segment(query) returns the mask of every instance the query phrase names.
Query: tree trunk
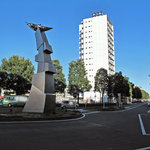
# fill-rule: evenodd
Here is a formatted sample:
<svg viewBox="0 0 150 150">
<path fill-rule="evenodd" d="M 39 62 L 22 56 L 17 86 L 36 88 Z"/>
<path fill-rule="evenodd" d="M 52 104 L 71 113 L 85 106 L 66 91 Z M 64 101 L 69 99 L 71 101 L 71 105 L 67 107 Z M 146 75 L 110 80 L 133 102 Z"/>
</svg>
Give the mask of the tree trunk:
<svg viewBox="0 0 150 150">
<path fill-rule="evenodd" d="M 102 90 L 100 91 L 101 95 L 102 103 L 103 103 L 104 91 L 105 90 Z"/>
<path fill-rule="evenodd" d="M 77 96 L 77 102 L 79 105 L 79 93 Z"/>
<path fill-rule="evenodd" d="M 105 107 L 104 102 L 103 97 L 104 99 L 104 90 L 102 90 L 102 98 L 103 110 Z"/>
</svg>

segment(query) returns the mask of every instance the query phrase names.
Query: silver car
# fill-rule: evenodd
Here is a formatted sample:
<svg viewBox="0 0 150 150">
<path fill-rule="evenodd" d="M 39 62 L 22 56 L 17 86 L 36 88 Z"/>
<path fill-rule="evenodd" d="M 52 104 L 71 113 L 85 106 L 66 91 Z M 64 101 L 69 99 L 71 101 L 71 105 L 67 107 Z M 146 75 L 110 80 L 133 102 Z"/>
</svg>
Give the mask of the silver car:
<svg viewBox="0 0 150 150">
<path fill-rule="evenodd" d="M 63 109 L 67 109 L 70 108 L 75 109 L 79 107 L 79 106 L 75 101 L 67 100 L 63 100 L 61 104 L 61 108 Z"/>
</svg>

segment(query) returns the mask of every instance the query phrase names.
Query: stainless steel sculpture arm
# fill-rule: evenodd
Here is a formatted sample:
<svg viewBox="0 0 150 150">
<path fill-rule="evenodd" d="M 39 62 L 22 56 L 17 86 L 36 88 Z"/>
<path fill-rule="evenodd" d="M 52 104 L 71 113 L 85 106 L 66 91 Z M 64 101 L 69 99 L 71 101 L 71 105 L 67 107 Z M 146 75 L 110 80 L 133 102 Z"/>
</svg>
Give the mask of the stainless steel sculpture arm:
<svg viewBox="0 0 150 150">
<path fill-rule="evenodd" d="M 36 28 L 40 28 L 41 31 L 47 31 L 53 28 L 49 27 L 43 26 L 40 24 L 27 23 L 28 26 L 35 31 L 38 29 Z"/>
</svg>

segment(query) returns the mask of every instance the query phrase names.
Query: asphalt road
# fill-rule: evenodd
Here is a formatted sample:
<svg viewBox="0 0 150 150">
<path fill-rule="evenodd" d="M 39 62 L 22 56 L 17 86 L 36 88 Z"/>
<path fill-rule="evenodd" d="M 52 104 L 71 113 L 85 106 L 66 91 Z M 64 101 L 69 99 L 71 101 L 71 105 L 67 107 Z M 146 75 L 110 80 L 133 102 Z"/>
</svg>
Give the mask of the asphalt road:
<svg viewBox="0 0 150 150">
<path fill-rule="evenodd" d="M 134 150 L 146 147 L 150 147 L 150 136 L 147 134 L 150 134 L 150 114 L 147 113 L 148 110 L 146 106 L 140 103 L 131 106 L 127 110 L 123 111 L 113 112 L 103 112 L 92 114 L 86 115 L 86 117 L 80 120 L 75 121 L 63 122 L 38 123 L 8 124 L 0 124 L 0 150 Z M 141 124 L 139 120 L 139 117 L 139 113 L 141 118 L 146 135 L 143 135 Z"/>
</svg>

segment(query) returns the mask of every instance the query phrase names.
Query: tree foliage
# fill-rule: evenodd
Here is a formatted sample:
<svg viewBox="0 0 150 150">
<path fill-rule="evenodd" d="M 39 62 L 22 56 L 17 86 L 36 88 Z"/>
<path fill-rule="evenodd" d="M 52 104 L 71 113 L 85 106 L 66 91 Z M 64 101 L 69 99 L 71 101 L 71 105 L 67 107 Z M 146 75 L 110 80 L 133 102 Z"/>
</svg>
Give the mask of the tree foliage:
<svg viewBox="0 0 150 150">
<path fill-rule="evenodd" d="M 118 93 L 121 93 L 121 96 L 124 97 L 129 97 L 130 95 L 130 91 L 129 82 L 127 77 L 123 77 L 122 74 L 122 72 L 117 73 L 117 72 L 113 75 L 109 76 L 109 83 L 108 94 L 112 96 L 112 93 L 116 98 L 118 97 Z"/>
<path fill-rule="evenodd" d="M 7 72 L 4 72 L 0 71 L 0 88 L 4 88 L 5 89 L 6 88 L 8 83 L 9 83 L 9 78 Z"/>
<path fill-rule="evenodd" d="M 0 67 L 0 77 L 1 87 L 7 89 L 13 89 L 18 94 L 23 94 L 29 90 L 31 86 L 32 74 L 33 76 L 34 71 L 34 67 L 29 59 L 25 59 L 24 57 L 20 57 L 16 55 L 14 55 L 7 60 L 6 58 L 2 59 L 2 63 Z"/>
<path fill-rule="evenodd" d="M 55 88 L 56 92 L 63 93 L 66 87 L 66 81 L 65 76 L 62 71 L 63 69 L 63 68 L 60 64 L 59 60 L 55 59 L 57 60 L 53 60 L 52 62 L 53 64 L 56 68 L 56 74 L 54 74 L 55 84 Z"/>
<path fill-rule="evenodd" d="M 110 98 L 114 95 L 117 99 L 118 93 L 122 93 L 121 94 L 122 99 L 123 97 L 127 97 L 139 99 L 144 98 L 142 99 L 147 99 L 149 98 L 149 94 L 143 90 L 138 87 L 139 86 L 133 86 L 135 85 L 131 82 L 130 82 L 128 77 L 124 76 L 122 76 L 122 72 L 117 73 L 117 71 L 114 75 L 110 75 L 109 78 L 108 90 L 108 94 Z"/>
<path fill-rule="evenodd" d="M 117 98 L 118 97 L 118 93 L 121 93 L 121 98 L 123 98 L 127 97 L 139 99 L 144 98 L 142 99 L 147 99 L 149 98 L 149 94 L 143 90 L 136 86 L 131 82 L 130 82 L 128 77 L 122 75 L 122 72 L 116 72 L 115 74 L 107 76 L 107 71 L 104 69 L 102 68 L 98 70 L 96 75 L 95 78 L 95 90 L 101 92 L 99 93 L 103 93 L 103 89 L 108 88 L 108 95 L 110 99 L 114 96 L 115 97 Z"/>
<path fill-rule="evenodd" d="M 142 94 L 142 99 L 149 99 L 149 95 L 145 90 L 141 90 Z"/>
<path fill-rule="evenodd" d="M 133 96 L 133 88 L 134 84 L 132 82 L 128 81 L 129 86 L 129 90 L 130 98 L 134 97 Z"/>
<path fill-rule="evenodd" d="M 112 75 L 108 75 L 108 96 L 110 99 L 114 96 L 113 89 L 113 76 Z"/>
<path fill-rule="evenodd" d="M 140 88 L 136 86 L 133 88 L 133 98 L 140 99 L 142 98 L 142 93 Z"/>
<path fill-rule="evenodd" d="M 90 90 L 92 86 L 91 85 L 89 82 L 88 78 L 87 80 L 86 72 L 83 61 L 80 59 L 76 60 L 78 61 L 73 61 L 69 63 L 69 72 L 68 76 L 69 86 L 68 92 L 75 97 L 78 97 L 78 101 L 79 99 L 79 93 Z"/>
<path fill-rule="evenodd" d="M 97 91 L 101 93 L 102 93 L 102 102 L 103 100 L 103 96 L 106 89 L 108 89 L 108 80 L 109 82 L 108 77 L 107 70 L 103 68 L 102 68 L 98 69 L 98 70 L 95 77 L 95 91 Z"/>
<path fill-rule="evenodd" d="M 133 87 L 131 87 L 132 85 L 130 87 L 129 78 L 125 76 L 123 78 L 123 88 L 124 86 L 122 95 L 125 97 L 130 97 L 130 94 L 132 93 L 130 93 L 132 89 L 129 89 Z"/>
<path fill-rule="evenodd" d="M 25 57 L 20 57 L 16 55 L 15 55 L 11 57 L 7 60 L 6 58 L 2 59 L 2 63 L 0 69 L 0 71 L 3 71 L 8 73 L 9 74 L 14 74 L 22 76 L 23 78 L 30 82 L 32 81 L 32 76 L 34 72 L 34 66 L 33 66 L 31 61 L 28 59 L 23 58 Z"/>
<path fill-rule="evenodd" d="M 17 92 L 15 93 L 18 95 L 19 95 L 23 94 L 27 92 L 28 92 L 28 91 L 31 87 L 31 83 L 21 76 L 16 74 L 9 73 L 9 74 L 6 72 L 1 72 L 0 70 L 0 79 L 1 87 L 5 89 L 12 89 Z"/>
</svg>

